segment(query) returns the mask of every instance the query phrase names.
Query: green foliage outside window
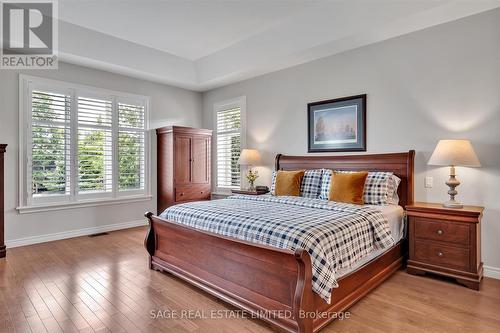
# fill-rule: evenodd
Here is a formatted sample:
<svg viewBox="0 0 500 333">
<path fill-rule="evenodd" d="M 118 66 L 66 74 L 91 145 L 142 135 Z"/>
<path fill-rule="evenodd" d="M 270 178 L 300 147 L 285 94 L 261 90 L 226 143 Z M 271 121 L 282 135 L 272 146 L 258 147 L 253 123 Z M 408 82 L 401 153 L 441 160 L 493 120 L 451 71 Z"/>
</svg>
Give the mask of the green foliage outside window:
<svg viewBox="0 0 500 333">
<path fill-rule="evenodd" d="M 32 118 L 34 122 L 40 122 L 40 125 L 32 125 L 32 193 L 37 194 L 43 193 L 62 194 L 66 193 L 66 168 L 67 154 L 69 154 L 67 139 L 69 141 L 69 129 L 64 123 L 66 117 L 64 109 L 69 110 L 69 98 L 61 99 L 63 104 L 57 112 L 52 106 L 51 97 L 45 94 L 39 93 L 34 93 L 34 98 L 32 102 Z M 53 125 L 47 125 L 47 122 L 54 122 Z M 56 119 L 62 123 L 55 124 Z"/>
<path fill-rule="evenodd" d="M 79 130 L 78 151 L 78 167 L 79 179 L 78 186 L 80 191 L 101 191 L 105 190 L 105 186 L 104 182 L 105 178 L 105 130 Z"/>
<path fill-rule="evenodd" d="M 141 143 L 143 140 L 143 135 L 138 133 L 120 132 L 119 135 L 119 190 L 133 189 L 137 189 L 141 188 L 141 176 L 140 178 L 141 170 Z"/>
<path fill-rule="evenodd" d="M 220 182 L 224 182 L 223 186 L 227 186 L 238 187 L 240 184 L 240 166 L 238 163 L 239 156 L 241 151 L 241 138 L 239 132 L 241 125 L 241 111 L 238 107 L 233 109 L 225 110 L 217 112 L 217 131 L 221 136 L 224 143 L 221 149 L 219 158 L 221 159 L 226 166 L 230 166 L 230 180 L 225 178 Z"/>
<path fill-rule="evenodd" d="M 118 153 L 119 163 L 119 190 L 138 189 L 142 188 L 141 183 L 141 168 L 143 153 L 144 134 L 142 132 L 126 131 L 120 131 L 118 137 L 119 155 Z M 135 106 L 124 104 L 119 104 L 119 120 L 120 126 L 132 128 L 144 128 L 143 121 L 142 111 Z"/>
<path fill-rule="evenodd" d="M 240 184 L 240 166 L 238 163 L 239 156 L 241 152 L 241 143 L 240 136 L 233 136 L 231 139 L 231 185 L 234 186 L 239 186 Z"/>
<path fill-rule="evenodd" d="M 70 101 L 69 97 L 65 98 L 64 112 L 54 106 L 60 102 L 54 102 L 51 97 L 43 93 L 33 92 L 32 109 L 33 128 L 32 133 L 32 194 L 63 194 L 69 191 L 69 181 L 67 171 L 69 159 L 69 123 Z M 78 129 L 79 136 L 77 149 L 78 167 L 78 186 L 80 191 L 102 191 L 106 189 L 105 179 L 106 170 L 111 168 L 110 161 L 106 156 L 110 151 L 106 144 L 107 136 L 110 136 L 110 130 L 98 129 Z M 143 160 L 143 150 L 144 136 L 143 132 L 125 131 L 120 131 L 118 137 L 118 167 L 119 171 L 118 188 L 121 190 L 142 188 L 141 179 L 141 167 Z M 132 106 L 120 105 L 120 124 L 127 127 L 143 128 L 143 120 L 136 107 Z M 43 125 L 37 125 L 38 120 Z M 108 172 L 108 177 L 112 173 Z"/>
</svg>

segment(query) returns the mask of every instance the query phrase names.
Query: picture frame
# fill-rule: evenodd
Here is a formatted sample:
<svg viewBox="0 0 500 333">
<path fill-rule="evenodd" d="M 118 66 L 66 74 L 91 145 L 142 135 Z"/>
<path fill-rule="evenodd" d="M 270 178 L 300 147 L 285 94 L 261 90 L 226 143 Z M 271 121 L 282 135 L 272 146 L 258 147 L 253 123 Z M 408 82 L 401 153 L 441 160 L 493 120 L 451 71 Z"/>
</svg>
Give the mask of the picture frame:
<svg viewBox="0 0 500 333">
<path fill-rule="evenodd" d="M 366 104 L 367 94 L 358 95 L 309 103 L 307 106 L 308 110 L 308 153 L 321 152 L 337 152 L 360 151 L 366 151 Z"/>
</svg>

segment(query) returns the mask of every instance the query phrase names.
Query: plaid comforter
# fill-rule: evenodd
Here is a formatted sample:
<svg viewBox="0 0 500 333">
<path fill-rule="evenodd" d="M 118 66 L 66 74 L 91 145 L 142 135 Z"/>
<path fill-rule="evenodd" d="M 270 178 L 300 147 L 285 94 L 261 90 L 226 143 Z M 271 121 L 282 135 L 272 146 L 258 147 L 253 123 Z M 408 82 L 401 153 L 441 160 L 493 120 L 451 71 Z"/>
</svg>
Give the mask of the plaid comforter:
<svg viewBox="0 0 500 333">
<path fill-rule="evenodd" d="M 338 286 L 335 276 L 336 270 L 348 268 L 377 248 L 387 248 L 394 244 L 387 220 L 379 210 L 369 207 L 298 197 L 253 196 L 237 195 L 222 200 L 206 201 L 181 204 L 170 207 L 159 216 L 165 219 L 202 230 L 251 242 L 273 246 L 278 248 L 294 250 L 300 248 L 307 250 L 310 255 L 312 264 L 312 290 L 320 295 L 326 302 L 330 303 L 332 289 Z"/>
</svg>

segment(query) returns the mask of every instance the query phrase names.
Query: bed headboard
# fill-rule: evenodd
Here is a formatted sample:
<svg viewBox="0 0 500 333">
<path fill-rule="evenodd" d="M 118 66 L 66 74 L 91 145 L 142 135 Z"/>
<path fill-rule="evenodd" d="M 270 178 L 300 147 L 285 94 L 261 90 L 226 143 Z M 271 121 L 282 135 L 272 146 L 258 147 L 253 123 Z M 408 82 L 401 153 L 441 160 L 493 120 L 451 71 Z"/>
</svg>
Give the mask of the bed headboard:
<svg viewBox="0 0 500 333">
<path fill-rule="evenodd" d="M 403 153 L 372 154 L 358 155 L 328 156 L 289 156 L 280 154 L 276 154 L 275 165 L 276 170 L 289 170 L 314 169 L 323 168 L 335 170 L 370 171 L 381 171 L 392 172 L 401 179 L 401 183 L 398 189 L 398 193 L 400 200 L 400 205 L 404 207 L 409 204 L 412 204 L 414 200 L 414 188 L 413 184 L 415 151 L 411 150 Z"/>
</svg>

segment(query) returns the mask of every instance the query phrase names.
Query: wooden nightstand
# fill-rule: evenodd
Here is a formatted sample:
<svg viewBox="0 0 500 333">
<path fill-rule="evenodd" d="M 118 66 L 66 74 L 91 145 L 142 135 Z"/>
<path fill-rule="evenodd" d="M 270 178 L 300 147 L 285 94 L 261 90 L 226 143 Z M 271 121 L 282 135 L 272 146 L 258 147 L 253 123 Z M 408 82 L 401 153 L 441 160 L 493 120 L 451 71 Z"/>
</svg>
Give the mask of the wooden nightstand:
<svg viewBox="0 0 500 333">
<path fill-rule="evenodd" d="M 409 258 L 407 268 L 407 273 L 414 274 L 434 273 L 454 278 L 459 283 L 472 289 L 479 290 L 481 280 L 483 276 L 483 264 L 481 260 L 481 236 L 480 227 L 483 207 L 465 206 L 461 209 L 454 209 L 444 208 L 441 204 L 421 203 L 416 203 L 406 207 L 409 223 Z"/>
<path fill-rule="evenodd" d="M 231 190 L 233 194 L 237 194 L 252 195 L 261 195 L 269 193 L 269 191 L 254 191 L 239 189 L 241 190 L 236 189 L 232 189 L 234 190 Z"/>
</svg>

